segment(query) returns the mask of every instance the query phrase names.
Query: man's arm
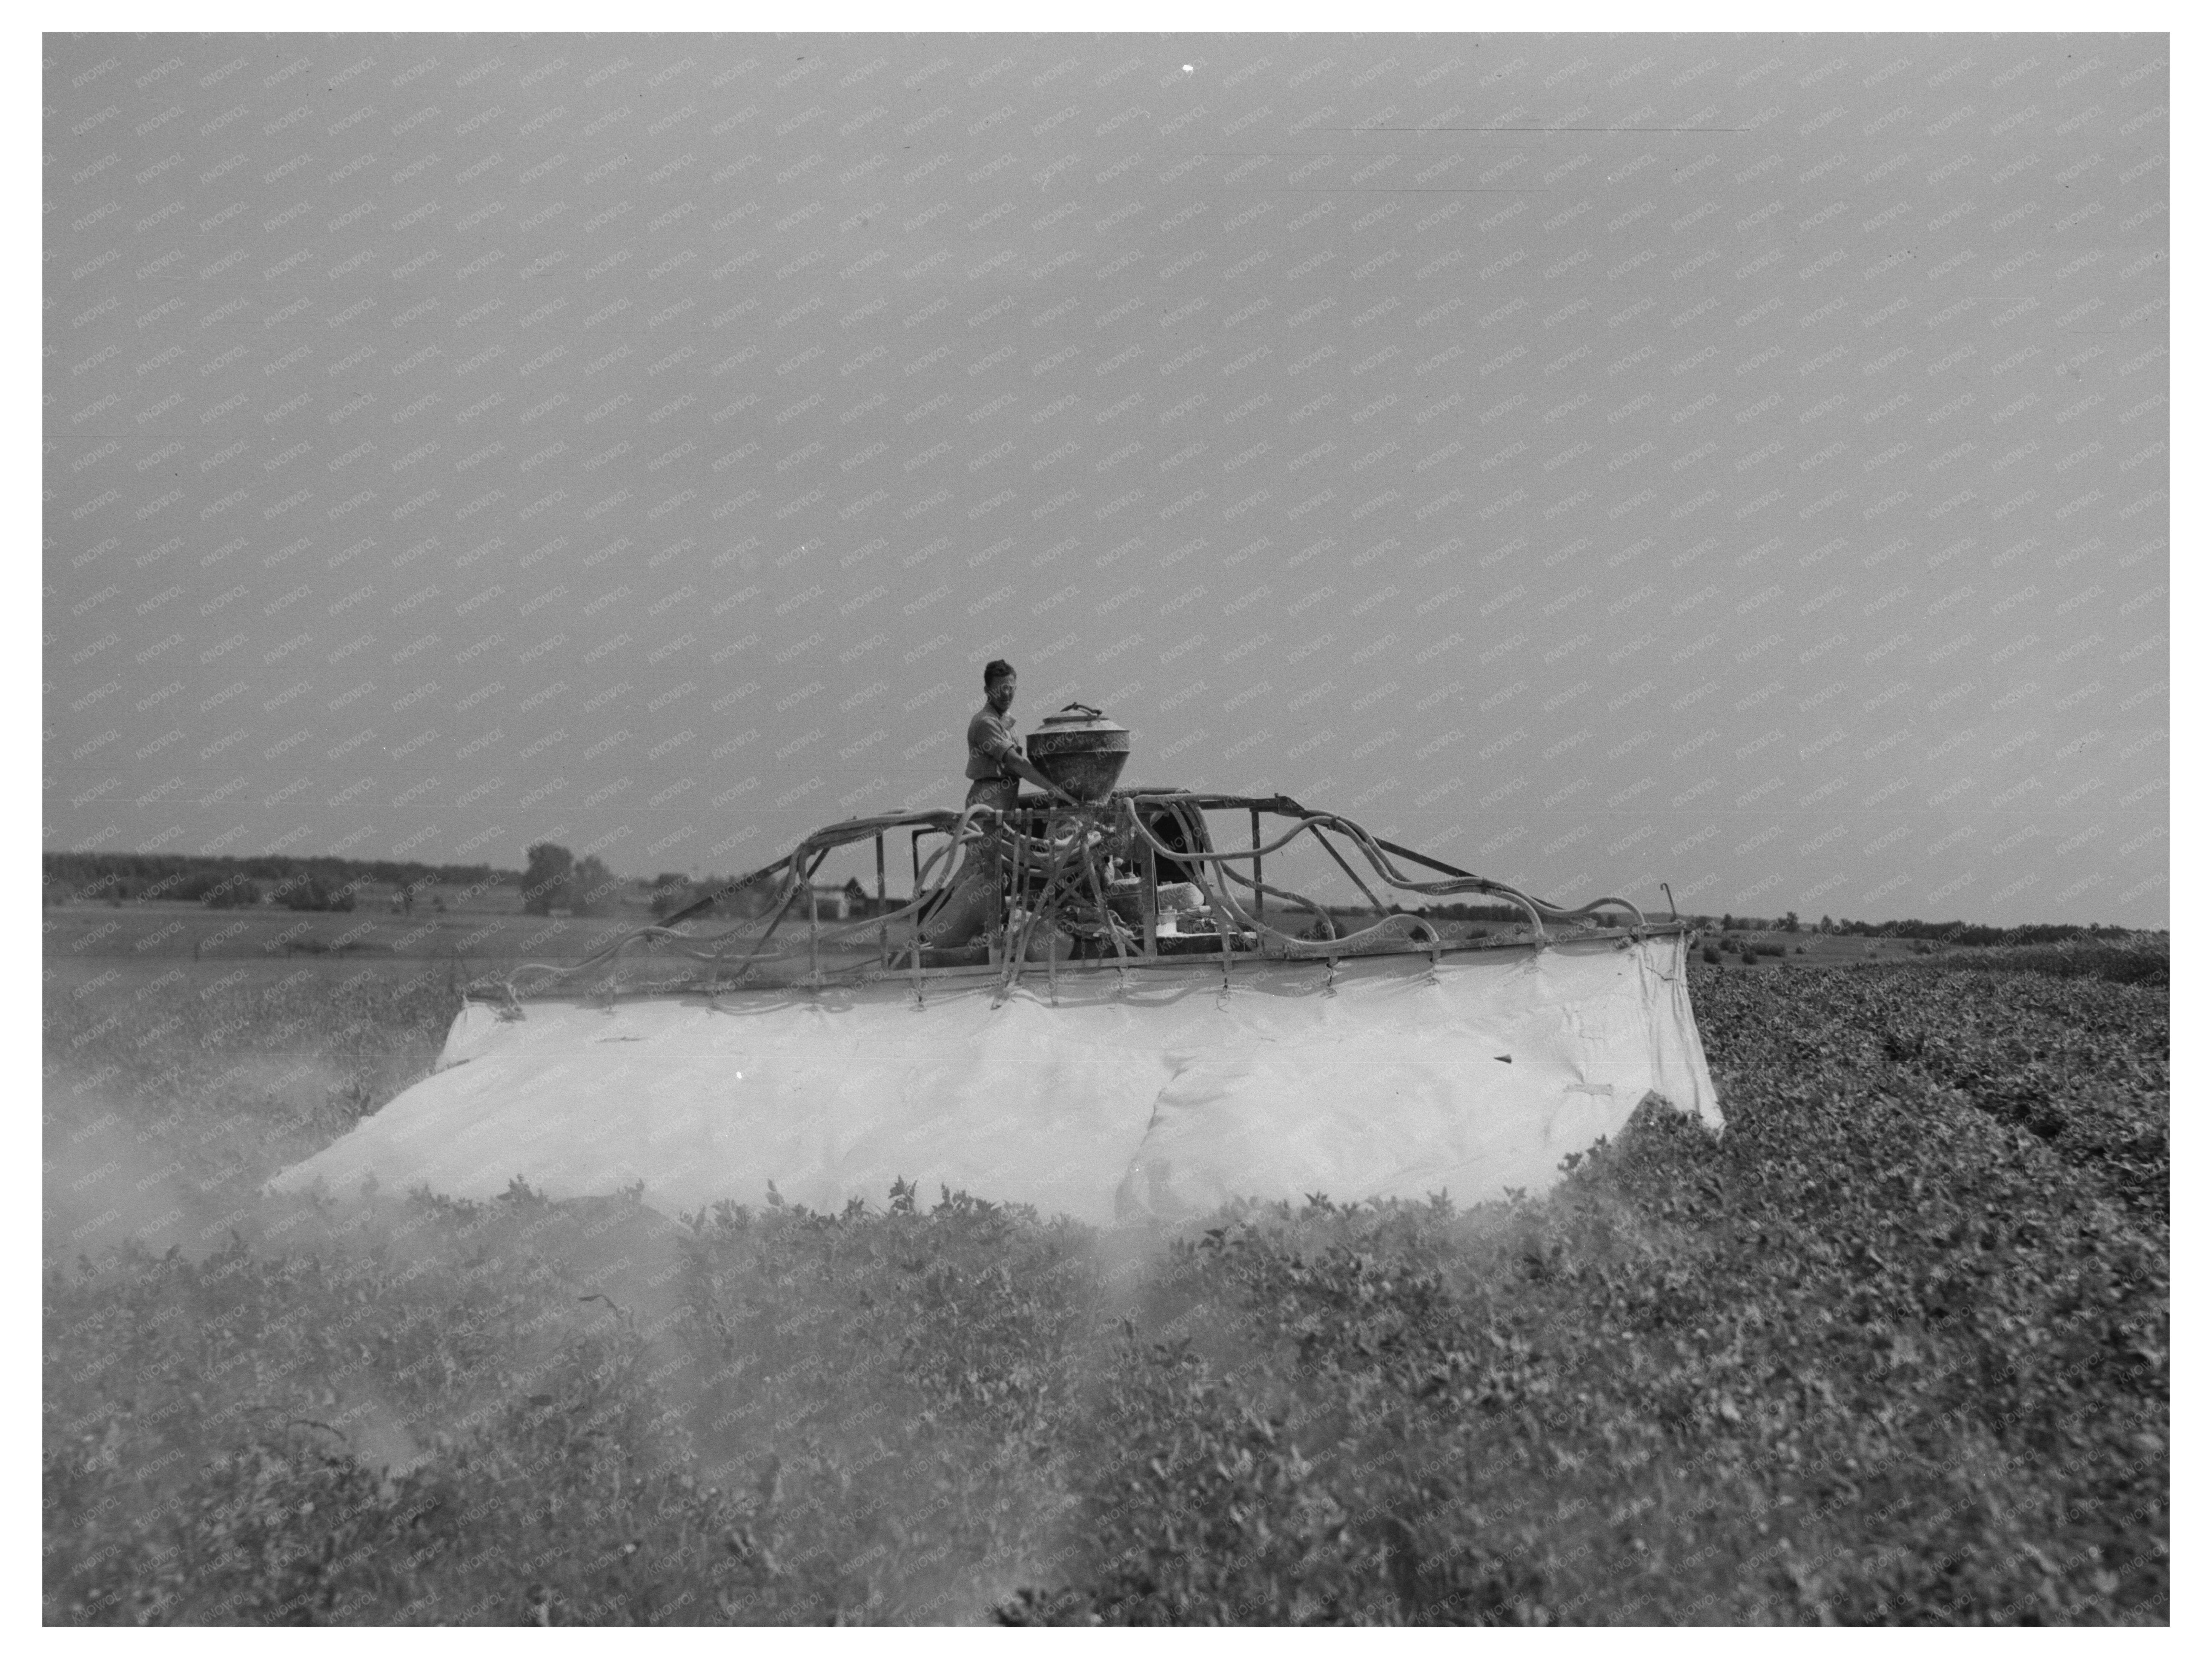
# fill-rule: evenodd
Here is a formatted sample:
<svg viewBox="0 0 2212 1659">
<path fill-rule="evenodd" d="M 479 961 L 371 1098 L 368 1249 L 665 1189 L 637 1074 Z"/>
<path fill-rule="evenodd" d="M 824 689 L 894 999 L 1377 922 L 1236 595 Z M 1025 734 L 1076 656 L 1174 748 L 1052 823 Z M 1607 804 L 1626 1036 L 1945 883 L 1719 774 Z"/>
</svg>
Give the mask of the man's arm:
<svg viewBox="0 0 2212 1659">
<path fill-rule="evenodd" d="M 1048 777 L 1029 760 L 1012 732 L 1001 724 L 997 733 L 1003 743 L 997 758 L 1003 771 L 1010 771 L 1031 782 L 1054 797 L 1071 805 L 1079 805 L 1074 797 Z"/>
<path fill-rule="evenodd" d="M 1079 805 L 1074 797 L 1044 775 L 1018 749 L 1010 745 L 1002 760 L 1003 764 L 1055 797 L 1072 805 Z"/>
</svg>

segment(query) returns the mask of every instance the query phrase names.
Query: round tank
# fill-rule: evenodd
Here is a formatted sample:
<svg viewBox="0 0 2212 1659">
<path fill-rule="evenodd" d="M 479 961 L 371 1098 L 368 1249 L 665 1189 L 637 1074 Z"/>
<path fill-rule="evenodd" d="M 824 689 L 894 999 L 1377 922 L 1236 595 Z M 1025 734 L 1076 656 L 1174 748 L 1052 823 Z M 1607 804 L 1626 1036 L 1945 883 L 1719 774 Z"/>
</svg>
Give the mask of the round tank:
<svg viewBox="0 0 2212 1659">
<path fill-rule="evenodd" d="M 1127 763 L 1130 747 L 1130 731 L 1086 704 L 1071 703 L 1058 713 L 1047 716 L 1026 739 L 1027 756 L 1032 763 L 1058 787 L 1086 803 L 1103 800 L 1110 792 Z"/>
</svg>

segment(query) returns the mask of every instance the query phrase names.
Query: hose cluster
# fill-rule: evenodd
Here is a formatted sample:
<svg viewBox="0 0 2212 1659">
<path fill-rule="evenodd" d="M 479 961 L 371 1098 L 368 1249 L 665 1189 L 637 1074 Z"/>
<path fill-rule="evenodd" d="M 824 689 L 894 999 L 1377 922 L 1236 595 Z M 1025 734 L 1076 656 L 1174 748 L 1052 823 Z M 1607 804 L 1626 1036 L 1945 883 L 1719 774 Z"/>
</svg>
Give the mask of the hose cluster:
<svg viewBox="0 0 2212 1659">
<path fill-rule="evenodd" d="M 1214 864 L 1224 878 L 1218 891 L 1202 879 L 1199 884 L 1218 918 L 1279 943 L 1287 955 L 1333 956 L 1344 953 L 1345 947 L 1401 929 L 1425 931 L 1428 943 L 1441 945 L 1441 938 L 1425 918 L 1390 914 L 1371 927 L 1339 938 L 1328 909 L 1304 896 L 1261 882 L 1231 868 L 1233 863 L 1258 860 L 1288 845 L 1301 835 L 1311 832 L 1373 902 L 1374 896 L 1321 833 L 1331 829 L 1352 842 L 1387 886 L 1433 898 L 1468 891 L 1504 899 L 1526 911 L 1536 939 L 1544 939 L 1544 923 L 1569 924 L 1607 908 L 1627 909 L 1639 929 L 1645 924 L 1641 909 L 1625 899 L 1607 895 L 1571 909 L 1550 904 L 1502 883 L 1462 872 L 1437 881 L 1419 881 L 1402 872 L 1390 857 L 1390 848 L 1354 821 L 1340 814 L 1313 812 L 1285 799 L 1277 810 L 1297 821 L 1275 840 L 1248 848 L 1224 851 L 1212 849 L 1193 791 L 1127 797 L 1135 832 L 1155 849 L 1188 865 Z M 1316 940 L 1281 933 L 1245 910 L 1228 890 L 1230 880 L 1265 896 L 1285 898 L 1316 916 L 1327 937 Z M 1139 803 L 1172 816 L 1194 851 L 1171 848 L 1151 833 L 1137 809 Z"/>
</svg>

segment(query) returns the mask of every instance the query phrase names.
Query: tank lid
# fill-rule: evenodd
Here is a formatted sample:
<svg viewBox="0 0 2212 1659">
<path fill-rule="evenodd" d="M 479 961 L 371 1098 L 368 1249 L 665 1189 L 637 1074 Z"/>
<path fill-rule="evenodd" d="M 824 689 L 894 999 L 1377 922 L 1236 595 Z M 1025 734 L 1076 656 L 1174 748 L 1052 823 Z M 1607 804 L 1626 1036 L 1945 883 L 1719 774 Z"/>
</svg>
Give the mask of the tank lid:
<svg viewBox="0 0 2212 1659">
<path fill-rule="evenodd" d="M 1101 710 L 1077 702 L 1071 702 L 1058 712 L 1042 718 L 1036 729 L 1041 733 L 1048 730 L 1056 733 L 1086 732 L 1126 732 L 1127 728 L 1103 715 Z"/>
</svg>

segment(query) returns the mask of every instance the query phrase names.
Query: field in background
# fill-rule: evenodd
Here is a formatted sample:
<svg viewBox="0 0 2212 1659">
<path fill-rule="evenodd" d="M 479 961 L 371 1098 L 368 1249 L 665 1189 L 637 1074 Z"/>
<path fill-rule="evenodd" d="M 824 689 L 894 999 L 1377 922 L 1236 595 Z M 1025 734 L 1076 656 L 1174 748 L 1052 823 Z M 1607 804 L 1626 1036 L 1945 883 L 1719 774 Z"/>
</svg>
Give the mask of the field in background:
<svg viewBox="0 0 2212 1659">
<path fill-rule="evenodd" d="M 53 930 L 45 990 L 44 1615 L 49 1623 L 180 1622 L 2163 1622 L 2168 1611 L 2167 1000 L 2136 951 L 2071 957 L 2071 976 L 1910 955 L 1811 974 L 1694 966 L 1691 989 L 1730 1127 L 1716 1139 L 1667 1115 L 1640 1119 L 1540 1201 L 1229 1211 L 1172 1237 L 1104 1235 L 962 1195 L 893 1193 L 836 1217 L 729 1206 L 679 1226 L 628 1197 L 550 1205 L 523 1188 L 483 1206 L 386 1193 L 349 1203 L 264 1201 L 259 1182 L 337 1136 L 423 1073 L 456 1006 L 452 967 L 434 958 L 202 960 Z"/>
<path fill-rule="evenodd" d="M 347 971 L 374 963 L 459 962 L 468 970 L 528 960 L 557 964 L 574 961 L 610 941 L 653 924 L 655 919 L 644 903 L 623 903 L 596 917 L 524 916 L 509 894 L 503 905 L 495 895 L 476 901 L 484 908 L 428 913 L 419 902 L 412 917 L 392 916 L 380 907 L 347 913 L 295 913 L 275 908 L 220 911 L 190 903 L 76 904 L 50 908 L 42 914 L 47 960 L 140 963 L 156 962 L 319 964 Z M 684 930 L 693 936 L 734 932 L 741 943 L 763 933 L 766 920 L 714 917 L 694 920 Z M 778 944 L 804 948 L 808 929 L 802 900 L 777 929 Z M 868 927 L 842 948 L 865 957 L 877 951 L 877 932 Z M 1376 919 L 1372 912 L 1336 911 L 1340 927 L 1367 926 Z M 912 939 L 910 922 L 887 923 L 894 948 Z M 1439 927 L 1446 938 L 1462 937 L 1474 925 L 1444 921 Z M 864 924 L 866 917 L 841 924 L 825 914 L 823 927 Z M 1296 927 L 1310 926 L 1310 917 L 1301 913 L 1291 919 Z"/>
<path fill-rule="evenodd" d="M 380 901 L 346 913 L 296 913 L 275 908 L 223 911 L 182 902 L 74 903 L 47 908 L 41 915 L 47 960 L 199 961 L 349 963 L 462 961 L 472 965 L 529 960 L 564 963 L 655 921 L 646 902 L 624 901 L 598 917 L 523 915 L 512 892 L 499 891 L 435 912 L 425 899 L 410 916 L 391 915 Z M 1726 936 L 1780 951 L 1759 961 L 1759 967 L 1802 967 L 1901 959 L 1929 953 L 1921 941 L 1763 931 L 1733 931 Z M 765 921 L 717 918 L 686 924 L 691 934 L 738 928 L 741 939 L 758 933 Z M 1510 930 L 1506 924 L 1445 921 L 1437 925 L 1446 938 Z M 805 910 L 797 907 L 779 928 L 779 938 L 805 940 Z M 1340 928 L 1372 923 L 1374 912 L 1332 906 Z M 1309 915 L 1274 905 L 1268 918 L 1278 925 L 1310 926 Z M 911 935 L 905 924 L 890 924 L 894 945 Z M 875 949 L 872 930 L 854 948 Z M 1703 937 L 1716 944 L 1723 935 L 1715 928 Z M 1741 965 L 1732 950 L 1725 965 Z"/>
<path fill-rule="evenodd" d="M 295 912 L 272 906 L 225 910 L 176 902 L 79 902 L 49 907 L 41 913 L 47 959 L 77 957 L 238 958 L 338 954 L 356 957 L 426 960 L 466 957 L 514 957 L 544 954 L 555 961 L 583 953 L 592 941 L 649 924 L 654 920 L 646 904 L 620 905 L 600 917 L 525 916 L 513 890 L 498 890 L 471 900 L 456 899 L 441 913 L 423 898 L 410 915 L 392 915 L 380 897 L 367 899 L 351 912 Z"/>
</svg>

